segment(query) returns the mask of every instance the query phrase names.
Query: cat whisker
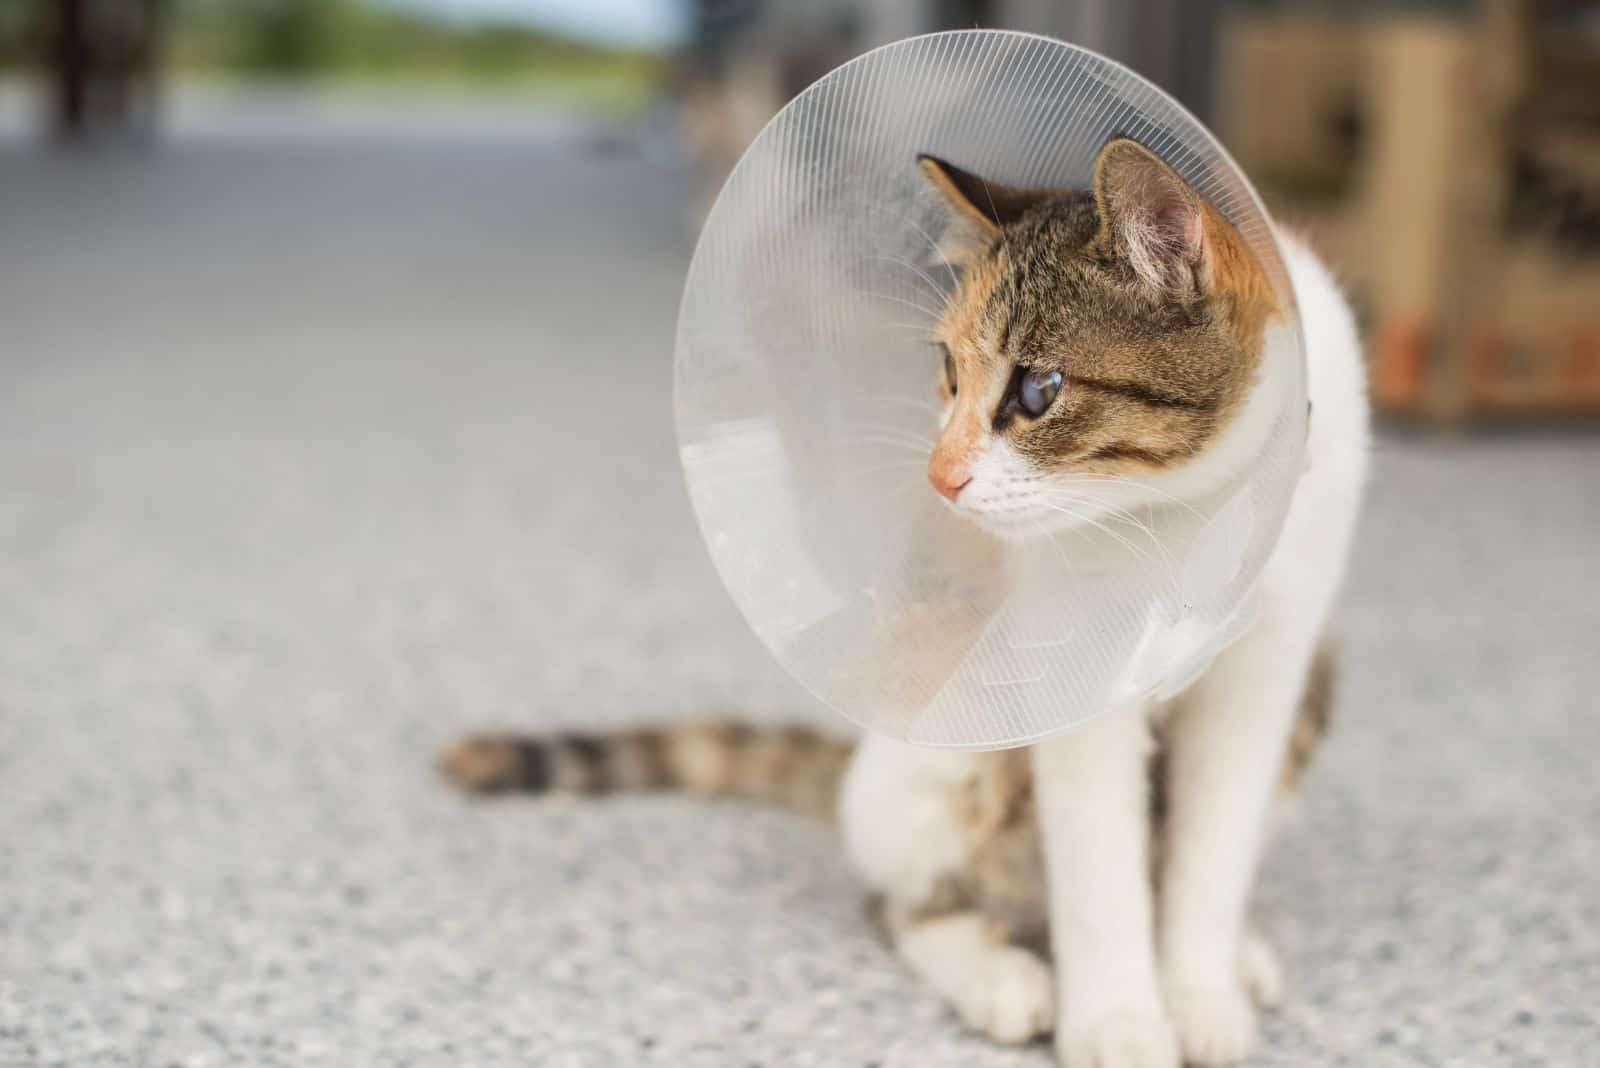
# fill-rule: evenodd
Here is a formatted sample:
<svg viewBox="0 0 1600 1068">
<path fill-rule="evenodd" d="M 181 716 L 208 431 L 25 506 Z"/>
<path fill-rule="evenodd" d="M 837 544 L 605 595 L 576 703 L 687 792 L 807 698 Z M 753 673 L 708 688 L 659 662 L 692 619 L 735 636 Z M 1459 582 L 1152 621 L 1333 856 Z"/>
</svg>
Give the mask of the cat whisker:
<svg viewBox="0 0 1600 1068">
<path fill-rule="evenodd" d="M 1070 476 L 1057 480 L 1057 485 L 1102 484 L 1126 486 L 1141 492 L 1161 497 L 1165 501 L 1184 509 L 1197 518 L 1204 519 L 1206 515 L 1191 504 L 1169 493 L 1147 483 L 1115 476 L 1089 475 L 1091 476 Z"/>
<path fill-rule="evenodd" d="M 875 435 L 914 444 L 924 449 L 931 449 L 934 443 L 930 432 L 916 430 L 894 424 L 861 421 L 849 423 L 849 427 L 853 434 L 845 436 L 858 436 L 862 434 Z"/>
<path fill-rule="evenodd" d="M 930 324 L 936 322 L 942 313 L 940 310 L 927 308 L 919 303 L 911 300 L 870 290 L 861 290 L 867 295 L 900 304 L 918 311 L 926 315 Z"/>
<path fill-rule="evenodd" d="M 1147 537 L 1159 554 L 1164 568 L 1166 581 L 1175 589 L 1181 587 L 1178 578 L 1180 570 L 1178 562 L 1164 543 L 1151 527 L 1127 511 L 1080 498 L 1078 503 L 1104 508 L 1107 514 L 1120 521 L 1130 524 Z M 1097 527 L 1109 535 L 1124 543 L 1142 559 L 1148 560 L 1150 556 L 1134 549 L 1132 542 L 1119 536 L 1107 526 L 1073 510 L 1066 510 L 1080 520 Z"/>
<path fill-rule="evenodd" d="M 917 275 L 931 290 L 938 299 L 942 302 L 947 299 L 947 294 L 932 277 L 911 262 L 888 256 L 871 256 L 872 260 L 905 267 Z"/>
<path fill-rule="evenodd" d="M 893 422 L 865 420 L 851 420 L 846 426 L 855 429 L 860 429 L 872 431 L 883 431 L 916 436 L 920 436 L 921 432 Z"/>
<path fill-rule="evenodd" d="M 1090 516 L 1076 510 L 1047 501 L 1040 501 L 1043 507 L 1062 513 L 1080 522 L 1096 528 L 1126 547 L 1128 551 L 1141 560 L 1149 560 L 1148 555 L 1134 543 L 1105 524 Z"/>
<path fill-rule="evenodd" d="M 928 448 L 925 444 L 917 444 L 909 441 L 880 437 L 876 438 L 868 436 L 855 436 L 845 439 L 852 442 L 853 446 L 864 449 L 871 448 L 897 449 L 917 456 L 920 462 L 925 464 Z"/>
<path fill-rule="evenodd" d="M 937 243 L 927 231 L 912 219 L 906 217 L 904 221 L 908 222 L 927 243 L 930 250 L 945 269 L 951 281 L 952 291 L 959 286 L 959 281 L 955 271 L 949 260 L 944 254 Z"/>
<path fill-rule="evenodd" d="M 982 184 L 991 210 L 991 216 L 999 227 L 999 235 L 1002 250 L 1009 254 L 1009 238 L 1004 227 L 999 225 L 1000 216 L 996 207 L 988 181 L 980 176 L 979 180 Z"/>
<path fill-rule="evenodd" d="M 1064 495 L 1044 498 L 1045 502 L 1064 499 L 1076 504 L 1086 505 L 1099 509 L 1115 520 L 1130 525 L 1146 537 L 1161 555 L 1168 571 L 1169 578 L 1175 577 L 1178 572 L 1178 563 L 1171 551 L 1149 523 L 1141 519 L 1128 510 L 1109 503 L 1089 497 Z"/>
<path fill-rule="evenodd" d="M 1131 542 L 1109 531 L 1089 518 L 1073 512 L 1067 512 L 1074 518 L 1087 525 L 1099 528 L 1101 532 L 1110 536 L 1121 543 L 1131 555 L 1140 560 L 1144 560 L 1148 557 Z M 1067 530 L 1045 530 L 1045 534 L 1062 553 L 1064 562 L 1071 566 L 1075 566 L 1075 562 L 1058 540 L 1062 534 L 1071 533 L 1084 537 L 1091 537 L 1093 532 L 1077 528 L 1071 528 Z"/>
<path fill-rule="evenodd" d="M 933 331 L 927 323 L 884 322 L 876 324 L 879 328 L 890 329 L 911 330 L 919 333 L 928 344 L 933 344 L 936 340 L 933 336 Z"/>
<path fill-rule="evenodd" d="M 1171 551 L 1150 525 L 1142 521 L 1126 510 L 1109 506 L 1102 506 L 1107 508 L 1109 514 L 1121 518 L 1146 535 L 1165 560 L 1169 579 L 1175 579 L 1179 571 L 1179 566 Z"/>
<path fill-rule="evenodd" d="M 917 233 L 924 241 L 938 263 L 944 268 L 950 279 L 952 291 L 959 286 L 959 280 L 954 268 L 932 236 L 912 217 L 896 212 L 886 212 L 898 221 L 904 223 Z"/>
<path fill-rule="evenodd" d="M 1150 520 L 1140 518 L 1128 509 L 1093 496 L 1075 495 L 1059 489 L 1055 492 L 1064 495 L 1076 503 L 1092 504 L 1108 514 L 1130 524 L 1149 538 L 1167 560 L 1169 567 L 1175 572 L 1177 568 L 1177 562 L 1163 541 L 1156 533 Z M 1157 489 L 1136 481 L 1117 478 L 1113 476 L 1084 476 L 1069 480 L 1072 484 L 1088 485 L 1096 483 L 1131 486 L 1164 496 L 1172 502 L 1186 509 L 1197 518 L 1204 520 L 1205 515 L 1191 505 Z"/>
<path fill-rule="evenodd" d="M 882 403 L 898 405 L 918 409 L 935 416 L 942 414 L 940 407 L 931 402 L 907 397 L 886 398 Z"/>
<path fill-rule="evenodd" d="M 926 432 L 891 421 L 878 421 L 863 419 L 849 420 L 845 425 L 845 429 L 850 430 L 881 431 L 905 436 L 924 437 Z"/>
</svg>

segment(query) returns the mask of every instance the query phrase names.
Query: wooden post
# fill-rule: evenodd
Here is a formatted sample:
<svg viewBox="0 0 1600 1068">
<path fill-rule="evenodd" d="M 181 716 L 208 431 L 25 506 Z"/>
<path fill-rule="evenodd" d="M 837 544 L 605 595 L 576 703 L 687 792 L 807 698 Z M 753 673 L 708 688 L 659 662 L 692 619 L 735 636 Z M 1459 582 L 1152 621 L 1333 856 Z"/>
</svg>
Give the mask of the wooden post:
<svg viewBox="0 0 1600 1068">
<path fill-rule="evenodd" d="M 1438 20 L 1409 20 L 1388 24 L 1374 34 L 1372 57 L 1372 140 L 1363 177 L 1367 232 L 1363 242 L 1370 251 L 1369 277 L 1379 304 L 1373 383 L 1376 398 L 1383 407 L 1447 418 L 1461 390 L 1448 381 L 1460 375 L 1450 347 L 1442 338 L 1444 319 L 1460 311 L 1453 298 L 1458 257 L 1458 162 L 1467 150 L 1465 85 L 1470 42 L 1455 24 Z"/>
<path fill-rule="evenodd" d="M 39 26 L 44 44 L 44 57 L 53 91 L 53 124 L 59 137 L 69 140 L 81 139 L 99 126 L 124 126 L 150 115 L 156 103 L 161 31 L 166 6 L 163 0 L 38 0 Z"/>
<path fill-rule="evenodd" d="M 1490 401 L 1506 373 L 1502 308 L 1496 298 L 1503 269 L 1501 229 L 1509 196 L 1514 116 L 1524 97 L 1533 15 L 1526 0 L 1483 0 L 1480 17 L 1470 36 L 1465 76 L 1456 88 L 1463 141 L 1445 164 L 1457 171 L 1451 214 L 1449 252 L 1454 267 L 1442 294 L 1440 340 L 1452 373 L 1438 377 L 1429 393 L 1429 410 L 1441 419 L 1461 420 Z"/>
</svg>

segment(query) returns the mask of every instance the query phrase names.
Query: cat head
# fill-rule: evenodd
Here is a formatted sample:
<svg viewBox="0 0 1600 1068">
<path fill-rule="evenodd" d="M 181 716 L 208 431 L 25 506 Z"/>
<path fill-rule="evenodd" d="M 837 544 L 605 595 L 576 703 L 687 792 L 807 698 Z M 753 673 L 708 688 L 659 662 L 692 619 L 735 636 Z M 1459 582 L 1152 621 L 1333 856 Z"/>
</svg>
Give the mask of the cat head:
<svg viewBox="0 0 1600 1068">
<path fill-rule="evenodd" d="M 931 334 L 943 357 L 938 380 L 942 427 L 928 464 L 928 480 L 953 508 L 996 533 L 1013 536 L 1063 527 L 1150 502 L 1197 497 L 1234 476 L 1246 457 L 1224 444 L 1246 411 L 1261 364 L 1264 327 L 1277 309 L 1272 287 L 1252 252 L 1234 227 L 1152 151 L 1132 139 L 1114 138 L 1098 156 L 1092 190 L 1021 188 L 996 184 L 929 155 L 918 158 L 923 175 L 945 202 L 951 218 L 939 250 L 960 273 Z"/>
</svg>

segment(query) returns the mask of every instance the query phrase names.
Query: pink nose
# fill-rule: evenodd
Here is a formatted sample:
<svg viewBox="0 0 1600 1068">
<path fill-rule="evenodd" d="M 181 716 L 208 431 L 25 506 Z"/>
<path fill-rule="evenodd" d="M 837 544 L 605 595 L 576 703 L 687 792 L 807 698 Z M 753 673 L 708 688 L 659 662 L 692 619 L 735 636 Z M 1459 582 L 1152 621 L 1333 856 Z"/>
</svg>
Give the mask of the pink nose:
<svg viewBox="0 0 1600 1068">
<path fill-rule="evenodd" d="M 933 488 L 949 501 L 954 502 L 963 488 L 971 482 L 971 473 L 969 465 L 963 461 L 947 461 L 937 450 L 928 465 L 928 479 Z"/>
</svg>

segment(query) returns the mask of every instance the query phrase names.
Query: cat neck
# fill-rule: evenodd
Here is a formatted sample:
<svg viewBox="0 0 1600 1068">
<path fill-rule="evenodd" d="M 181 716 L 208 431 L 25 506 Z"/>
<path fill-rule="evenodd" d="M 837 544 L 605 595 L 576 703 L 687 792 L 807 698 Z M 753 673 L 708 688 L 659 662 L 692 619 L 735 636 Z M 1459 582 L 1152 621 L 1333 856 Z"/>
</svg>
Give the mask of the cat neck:
<svg viewBox="0 0 1600 1068">
<path fill-rule="evenodd" d="M 1293 360 L 1301 350 L 1296 325 L 1280 320 L 1267 323 L 1263 333 L 1263 353 L 1255 379 L 1242 402 L 1242 408 L 1198 458 L 1148 479 L 1151 485 L 1174 500 L 1195 506 L 1215 499 L 1246 482 L 1284 430 L 1284 421 L 1297 422 L 1304 395 L 1300 383 L 1304 372 Z"/>
</svg>

